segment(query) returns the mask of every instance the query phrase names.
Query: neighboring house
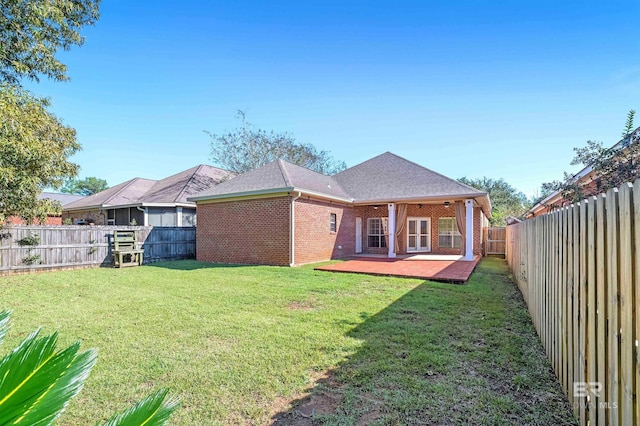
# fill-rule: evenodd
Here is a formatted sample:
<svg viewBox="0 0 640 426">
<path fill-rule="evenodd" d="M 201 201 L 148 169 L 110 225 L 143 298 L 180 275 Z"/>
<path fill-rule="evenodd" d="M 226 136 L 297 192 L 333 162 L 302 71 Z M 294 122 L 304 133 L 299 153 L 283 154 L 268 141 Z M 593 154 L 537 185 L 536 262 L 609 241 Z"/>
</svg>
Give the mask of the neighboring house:
<svg viewBox="0 0 640 426">
<path fill-rule="evenodd" d="M 523 221 L 519 218 L 509 215 L 505 218 L 505 219 L 507 226 L 517 224 L 522 222 Z"/>
<path fill-rule="evenodd" d="M 36 197 L 40 200 L 43 199 L 48 199 L 58 204 L 63 207 L 71 203 L 79 200 L 85 197 L 84 196 L 69 194 L 56 193 L 48 192 L 43 192 Z M 60 214 L 49 214 L 46 220 L 45 225 L 62 225 L 62 218 Z M 21 218 L 17 217 L 11 217 L 5 222 L 18 225 L 19 224 L 26 224 Z"/>
<path fill-rule="evenodd" d="M 161 180 L 135 178 L 67 205 L 63 209 L 63 219 L 70 218 L 74 224 L 81 223 L 92 223 L 100 225 L 125 225 L 134 224 L 148 226 L 196 226 L 196 206 L 194 202 L 186 200 L 188 196 L 214 186 L 234 176 L 233 172 L 206 165 L 200 165 Z"/>
<path fill-rule="evenodd" d="M 530 218 L 545 214 L 571 204 L 571 202 L 565 199 L 560 191 L 554 191 L 546 197 L 538 202 L 525 213 L 525 218 Z M 571 179 L 586 189 L 587 192 L 594 192 L 598 187 L 598 176 L 591 166 L 587 166 L 573 176 Z M 639 127 L 615 144 L 611 149 L 618 149 L 623 150 L 632 143 L 640 143 L 640 127 Z"/>
<path fill-rule="evenodd" d="M 432 171 L 388 152 L 332 176 L 327 176 L 281 160 L 269 164 L 236 177 L 189 198 L 197 203 L 198 216 L 197 239 L 197 259 L 202 261 L 246 264 L 297 265 L 346 257 L 361 253 L 380 254 L 393 258 L 398 254 L 416 253 L 459 254 L 466 249 L 465 259 L 470 260 L 481 253 L 482 228 L 487 226 L 491 206 L 488 194 Z"/>
</svg>

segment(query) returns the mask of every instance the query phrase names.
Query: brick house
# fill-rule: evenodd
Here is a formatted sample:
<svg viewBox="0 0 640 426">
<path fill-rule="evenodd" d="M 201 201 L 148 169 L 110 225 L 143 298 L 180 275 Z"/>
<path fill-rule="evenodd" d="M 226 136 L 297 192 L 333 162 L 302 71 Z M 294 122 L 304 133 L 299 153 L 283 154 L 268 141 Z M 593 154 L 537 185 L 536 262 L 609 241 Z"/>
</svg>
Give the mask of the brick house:
<svg viewBox="0 0 640 426">
<path fill-rule="evenodd" d="M 524 214 L 526 219 L 546 214 L 572 204 L 570 200 L 565 199 L 561 191 L 554 191 L 539 201 Z M 586 197 L 596 195 L 609 189 L 606 187 L 602 187 L 598 174 L 593 170 L 592 166 L 587 166 L 571 177 L 572 182 L 581 187 Z M 623 151 L 631 145 L 640 143 L 640 126 L 632 132 L 628 134 L 610 148 L 610 150 L 619 151 Z"/>
<path fill-rule="evenodd" d="M 57 204 L 62 208 L 71 203 L 80 200 L 85 197 L 80 195 L 57 193 L 47 192 L 43 192 L 36 197 L 40 200 L 47 199 Z M 36 219 L 36 223 L 44 225 L 62 225 L 62 218 L 61 214 L 54 214 L 52 213 L 47 216 L 45 223 L 39 223 Z M 22 218 L 14 216 L 10 216 L 6 221 L 7 224 L 20 225 L 26 224 Z"/>
<path fill-rule="evenodd" d="M 128 225 L 134 222 L 138 225 L 151 226 L 196 226 L 196 204 L 186 199 L 190 196 L 236 175 L 229 171 L 206 165 L 200 165 L 160 180 L 135 178 L 112 187 L 100 192 L 63 206 L 61 219 L 71 219 L 73 223 L 92 223 L 98 225 Z"/>
<path fill-rule="evenodd" d="M 281 160 L 276 161 L 210 188 L 188 199 L 197 203 L 198 220 L 197 233 L 197 259 L 202 261 L 240 264 L 297 265 L 356 255 L 362 253 L 386 255 L 390 257 L 411 253 L 462 254 L 467 261 L 482 253 L 481 242 L 482 228 L 487 226 L 491 207 L 489 195 L 388 152 L 330 177 Z"/>
</svg>

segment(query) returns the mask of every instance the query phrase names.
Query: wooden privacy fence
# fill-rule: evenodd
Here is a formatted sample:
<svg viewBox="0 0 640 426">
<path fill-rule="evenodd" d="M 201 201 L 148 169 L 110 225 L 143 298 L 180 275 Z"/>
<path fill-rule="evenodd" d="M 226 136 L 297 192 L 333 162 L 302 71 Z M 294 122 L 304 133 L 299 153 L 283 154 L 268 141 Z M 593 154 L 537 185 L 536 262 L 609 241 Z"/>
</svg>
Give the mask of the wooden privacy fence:
<svg viewBox="0 0 640 426">
<path fill-rule="evenodd" d="M 507 227 L 507 260 L 526 302 L 534 324 L 558 378 L 582 425 L 640 425 L 639 401 L 640 395 L 640 352 L 638 346 L 640 324 L 640 179 L 634 185 L 628 184 L 552 213 Z"/>
<path fill-rule="evenodd" d="M 489 227 L 485 229 L 484 239 L 485 241 L 485 255 L 505 255 L 506 247 L 506 229 L 503 227 Z"/>
<path fill-rule="evenodd" d="M 119 226 L 60 226 L 34 225 L 32 226 L 6 226 L 0 229 L 0 274 L 26 272 L 51 269 L 64 269 L 108 265 L 112 263 L 111 243 L 114 229 L 129 229 L 137 231 L 137 240 L 143 242 L 144 256 L 145 263 L 163 260 L 195 258 L 195 227 L 141 227 Z"/>
</svg>

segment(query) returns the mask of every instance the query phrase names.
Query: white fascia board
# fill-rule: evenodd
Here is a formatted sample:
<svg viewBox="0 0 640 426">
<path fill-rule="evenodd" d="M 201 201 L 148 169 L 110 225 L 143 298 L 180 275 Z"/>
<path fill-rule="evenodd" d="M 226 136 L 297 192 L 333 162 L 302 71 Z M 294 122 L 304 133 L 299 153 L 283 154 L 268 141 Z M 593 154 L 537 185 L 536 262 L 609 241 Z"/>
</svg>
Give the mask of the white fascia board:
<svg viewBox="0 0 640 426">
<path fill-rule="evenodd" d="M 139 204 L 137 204 L 143 207 L 195 207 L 195 203 L 148 203 L 144 202 Z M 127 206 L 122 206 L 125 207 Z"/>
<path fill-rule="evenodd" d="M 398 203 L 407 202 L 411 202 L 430 201 L 446 201 L 462 199 L 461 200 L 472 198 L 474 199 L 487 196 L 488 194 L 484 192 L 479 193 L 447 195 L 415 197 L 393 198 L 358 200 L 353 203 L 356 205 L 385 204 L 391 202 Z"/>
<path fill-rule="evenodd" d="M 189 201 L 196 202 L 201 201 L 216 200 L 228 198 L 248 197 L 255 195 L 264 195 L 280 193 L 293 191 L 295 189 L 292 187 L 285 187 L 283 188 L 275 188 L 263 190 L 249 191 L 222 194 L 212 195 L 207 195 L 191 197 L 186 198 Z"/>
<path fill-rule="evenodd" d="M 303 194 L 311 196 L 315 198 L 319 198 L 329 200 L 343 202 L 341 203 L 353 204 L 355 200 L 325 194 L 323 193 L 307 190 L 299 188 L 293 188 L 293 192 L 299 192 Z"/>
<path fill-rule="evenodd" d="M 116 209 L 136 207 L 182 207 L 195 208 L 195 203 L 148 203 L 143 202 L 137 203 L 115 205 L 111 205 L 107 204 L 90 206 L 84 207 L 76 207 L 69 209 L 62 208 L 63 211 L 97 210 Z"/>
<path fill-rule="evenodd" d="M 285 187 L 281 188 L 276 188 L 261 190 L 240 192 L 214 195 L 209 195 L 190 197 L 187 200 L 196 202 L 201 201 L 217 200 L 229 198 L 233 198 L 257 196 L 273 194 L 279 194 L 284 193 L 297 192 L 317 198 L 337 201 L 351 204 L 354 200 L 329 195 L 296 187 Z"/>
<path fill-rule="evenodd" d="M 98 210 L 102 209 L 102 205 L 93 205 L 95 206 L 78 207 L 68 208 L 62 207 L 61 211 L 66 212 L 78 211 L 91 210 Z"/>
</svg>

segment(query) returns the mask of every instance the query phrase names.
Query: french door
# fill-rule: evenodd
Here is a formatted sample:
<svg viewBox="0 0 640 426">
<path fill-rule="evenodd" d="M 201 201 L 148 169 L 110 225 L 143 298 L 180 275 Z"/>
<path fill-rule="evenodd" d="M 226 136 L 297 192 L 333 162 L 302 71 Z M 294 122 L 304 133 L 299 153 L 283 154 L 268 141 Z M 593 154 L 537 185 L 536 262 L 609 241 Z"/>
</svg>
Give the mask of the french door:
<svg viewBox="0 0 640 426">
<path fill-rule="evenodd" d="M 409 218 L 407 222 L 407 252 L 427 252 L 431 251 L 431 222 L 430 218 Z"/>
</svg>

